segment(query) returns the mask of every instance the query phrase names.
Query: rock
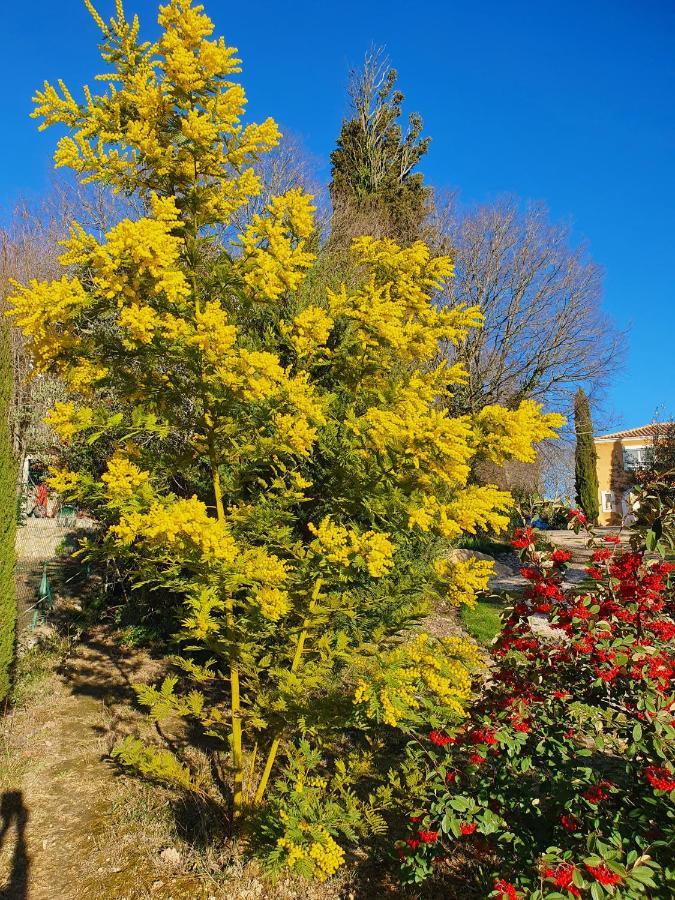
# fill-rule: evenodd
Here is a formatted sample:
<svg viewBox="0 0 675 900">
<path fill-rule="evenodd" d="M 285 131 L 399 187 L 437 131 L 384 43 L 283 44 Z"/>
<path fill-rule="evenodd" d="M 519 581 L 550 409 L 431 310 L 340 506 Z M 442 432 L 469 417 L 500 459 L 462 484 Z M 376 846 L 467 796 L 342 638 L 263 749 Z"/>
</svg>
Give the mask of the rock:
<svg viewBox="0 0 675 900">
<path fill-rule="evenodd" d="M 179 852 L 174 847 L 170 847 L 163 850 L 160 854 L 160 858 L 163 864 L 172 868 L 177 868 L 181 862 L 181 857 Z"/>
<path fill-rule="evenodd" d="M 452 549 L 446 553 L 446 558 L 452 561 L 461 562 L 465 562 L 470 559 L 474 559 L 493 562 L 494 564 L 494 575 L 500 577 L 514 576 L 514 570 L 509 566 L 496 560 L 494 557 L 476 550 L 466 549 Z"/>
</svg>

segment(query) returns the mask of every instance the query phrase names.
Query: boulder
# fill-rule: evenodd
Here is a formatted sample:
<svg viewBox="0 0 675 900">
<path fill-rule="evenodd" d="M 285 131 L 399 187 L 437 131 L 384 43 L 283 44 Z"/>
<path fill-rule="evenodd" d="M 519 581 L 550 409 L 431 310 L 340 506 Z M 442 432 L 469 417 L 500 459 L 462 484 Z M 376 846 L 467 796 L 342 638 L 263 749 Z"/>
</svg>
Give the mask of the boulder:
<svg viewBox="0 0 675 900">
<path fill-rule="evenodd" d="M 511 567 L 489 555 L 475 550 L 462 548 L 449 550 L 445 555 L 447 559 L 458 562 L 465 562 L 471 559 L 490 561 L 494 563 L 494 575 L 498 577 L 508 577 L 514 575 L 514 569 Z"/>
</svg>

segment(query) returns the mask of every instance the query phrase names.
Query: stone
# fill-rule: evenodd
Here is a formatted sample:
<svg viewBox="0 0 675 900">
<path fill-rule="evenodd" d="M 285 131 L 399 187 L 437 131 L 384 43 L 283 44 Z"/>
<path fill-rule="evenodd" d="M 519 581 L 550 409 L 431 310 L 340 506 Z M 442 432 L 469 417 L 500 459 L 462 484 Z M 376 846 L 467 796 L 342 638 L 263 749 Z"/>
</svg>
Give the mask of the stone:
<svg viewBox="0 0 675 900">
<path fill-rule="evenodd" d="M 452 549 L 445 554 L 447 559 L 458 562 L 465 562 L 472 559 L 494 562 L 494 575 L 500 577 L 514 576 L 514 569 L 489 555 L 476 550 L 460 548 L 462 549 Z"/>
<path fill-rule="evenodd" d="M 181 857 L 179 852 L 174 847 L 170 847 L 163 850 L 160 854 L 160 858 L 163 864 L 176 869 L 181 863 Z"/>
</svg>

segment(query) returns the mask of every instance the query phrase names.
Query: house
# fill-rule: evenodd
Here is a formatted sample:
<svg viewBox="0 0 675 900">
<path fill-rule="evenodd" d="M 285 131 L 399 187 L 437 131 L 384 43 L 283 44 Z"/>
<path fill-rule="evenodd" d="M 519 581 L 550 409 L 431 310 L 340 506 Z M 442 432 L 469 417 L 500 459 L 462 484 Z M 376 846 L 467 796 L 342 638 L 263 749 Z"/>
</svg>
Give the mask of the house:
<svg viewBox="0 0 675 900">
<path fill-rule="evenodd" d="M 652 424 L 599 436 L 594 440 L 597 457 L 597 470 L 599 486 L 599 525 L 621 524 L 624 517 L 630 512 L 628 499 L 635 482 L 635 472 L 649 465 L 654 439 L 664 427 L 664 423 L 652 423 Z"/>
</svg>

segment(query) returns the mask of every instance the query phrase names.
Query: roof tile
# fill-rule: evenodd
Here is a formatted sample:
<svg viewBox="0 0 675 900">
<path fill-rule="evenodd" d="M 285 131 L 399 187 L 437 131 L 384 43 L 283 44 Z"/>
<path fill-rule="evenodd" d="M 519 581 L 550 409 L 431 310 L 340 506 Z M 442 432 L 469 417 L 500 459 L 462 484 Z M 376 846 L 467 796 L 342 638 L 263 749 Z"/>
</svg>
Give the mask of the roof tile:
<svg viewBox="0 0 675 900">
<path fill-rule="evenodd" d="M 634 428 L 597 436 L 599 440 L 617 439 L 647 437 L 653 438 L 662 428 L 675 425 L 673 422 L 665 422 L 661 423 L 652 423 Z"/>
</svg>

